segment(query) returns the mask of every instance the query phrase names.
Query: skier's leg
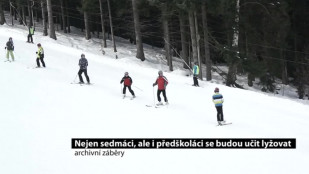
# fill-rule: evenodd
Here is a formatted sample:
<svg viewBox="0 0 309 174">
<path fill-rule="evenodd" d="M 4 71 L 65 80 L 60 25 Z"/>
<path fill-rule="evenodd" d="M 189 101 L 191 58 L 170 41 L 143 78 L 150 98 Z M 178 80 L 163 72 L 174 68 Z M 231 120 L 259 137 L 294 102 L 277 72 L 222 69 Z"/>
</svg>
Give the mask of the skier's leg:
<svg viewBox="0 0 309 174">
<path fill-rule="evenodd" d="M 135 96 L 134 92 L 131 88 L 131 86 L 128 86 L 128 88 L 130 92 L 133 96 Z"/>
<path fill-rule="evenodd" d="M 216 106 L 217 114 L 217 120 L 218 122 L 221 121 L 220 116 L 220 111 L 219 106 Z"/>
<path fill-rule="evenodd" d="M 81 68 L 78 73 L 79 79 L 81 83 L 85 83 L 83 81 L 83 79 L 81 75 L 83 72 L 83 71 Z"/>
<path fill-rule="evenodd" d="M 126 90 L 127 86 L 125 85 L 124 84 L 123 91 L 124 96 L 126 94 Z"/>
<path fill-rule="evenodd" d="M 90 81 L 89 77 L 87 73 L 87 69 L 85 69 L 84 72 L 84 74 L 88 83 L 90 83 Z"/>
<path fill-rule="evenodd" d="M 37 65 L 37 67 L 40 67 L 39 58 L 36 59 Z"/>
<path fill-rule="evenodd" d="M 7 54 L 6 57 L 8 61 L 9 59 L 9 50 L 7 50 Z"/>
<path fill-rule="evenodd" d="M 166 95 L 166 90 L 162 90 L 162 92 L 164 97 L 164 101 L 167 102 L 168 101 Z"/>
<path fill-rule="evenodd" d="M 157 90 L 157 98 L 160 103 L 161 101 L 160 94 L 162 91 L 161 90 Z"/>
<path fill-rule="evenodd" d="M 44 68 L 45 66 L 45 64 L 43 56 L 42 58 L 41 56 L 40 60 L 43 66 Z"/>
<path fill-rule="evenodd" d="M 15 57 L 14 59 L 14 54 L 12 50 L 10 52 L 12 60 L 14 61 Z"/>
<path fill-rule="evenodd" d="M 33 38 L 31 34 L 30 37 L 31 43 L 33 43 Z"/>
<path fill-rule="evenodd" d="M 224 121 L 223 112 L 223 106 L 221 106 L 220 108 L 220 112 L 221 118 L 220 116 L 221 120 L 219 121 Z"/>
</svg>

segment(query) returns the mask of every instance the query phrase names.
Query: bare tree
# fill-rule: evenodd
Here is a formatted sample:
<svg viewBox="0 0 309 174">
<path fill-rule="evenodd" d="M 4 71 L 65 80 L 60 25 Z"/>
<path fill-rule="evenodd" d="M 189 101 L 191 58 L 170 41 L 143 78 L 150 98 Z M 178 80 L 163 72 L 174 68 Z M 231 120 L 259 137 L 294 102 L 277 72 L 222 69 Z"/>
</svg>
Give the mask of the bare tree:
<svg viewBox="0 0 309 174">
<path fill-rule="evenodd" d="M 179 15 L 180 29 L 181 37 L 182 53 L 181 51 L 182 55 L 180 56 L 182 56 L 185 62 L 184 61 L 183 67 L 186 69 L 190 69 L 190 67 L 188 67 L 189 62 L 188 53 L 187 39 L 186 34 L 186 30 L 185 25 L 186 27 L 184 13 L 182 10 L 179 10 Z"/>
<path fill-rule="evenodd" d="M 67 33 L 66 24 L 65 14 L 64 5 L 64 0 L 60 0 L 61 10 L 62 21 L 64 33 Z"/>
<path fill-rule="evenodd" d="M 117 60 L 117 57 L 118 59 L 117 52 L 114 36 L 113 27 L 112 20 L 111 11 L 110 4 L 110 0 L 107 0 L 108 6 L 109 16 L 110 22 L 111 34 L 114 47 L 114 53 L 117 55 L 115 56 Z"/>
<path fill-rule="evenodd" d="M 140 60 L 142 61 L 146 60 L 145 59 L 143 47 L 141 32 L 139 17 L 138 7 L 137 6 L 137 2 L 135 2 L 139 0 L 132 0 L 133 13 L 134 21 L 135 32 L 136 40 L 137 51 L 136 58 L 142 59 Z"/>
<path fill-rule="evenodd" d="M 47 2 L 47 10 L 48 14 L 49 30 L 49 34 L 50 38 L 57 40 L 54 26 L 53 16 L 52 7 L 51 0 L 46 0 Z"/>
<path fill-rule="evenodd" d="M 206 4 L 207 3 L 203 2 L 202 7 L 202 21 L 203 25 L 204 41 L 205 56 L 206 70 L 206 80 L 209 81 L 212 79 L 211 72 L 211 63 L 210 54 L 209 45 L 208 28 L 207 23 L 206 8 Z"/>
<path fill-rule="evenodd" d="M 107 47 L 106 40 L 105 32 L 104 19 L 103 11 L 102 0 L 99 0 L 100 10 L 101 24 L 102 29 L 102 33 L 103 39 L 102 37 L 103 41 L 103 47 L 106 48 Z"/>
<path fill-rule="evenodd" d="M 46 7 L 44 3 L 45 0 L 41 0 L 41 7 L 42 15 L 43 29 L 43 36 L 47 36 L 48 35 L 47 30 L 46 18 L 45 11 L 45 7 Z"/>
<path fill-rule="evenodd" d="M 0 1 L 0 25 L 3 25 L 5 22 L 5 18 L 4 14 L 2 1 Z"/>
</svg>

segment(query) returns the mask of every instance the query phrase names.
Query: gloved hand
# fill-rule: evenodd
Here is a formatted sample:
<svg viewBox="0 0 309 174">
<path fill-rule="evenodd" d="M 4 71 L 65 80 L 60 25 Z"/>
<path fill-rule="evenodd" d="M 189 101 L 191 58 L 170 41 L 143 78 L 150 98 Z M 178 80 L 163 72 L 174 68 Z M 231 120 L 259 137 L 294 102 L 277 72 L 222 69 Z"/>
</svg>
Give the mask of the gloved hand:
<svg viewBox="0 0 309 174">
<path fill-rule="evenodd" d="M 153 83 L 153 88 L 155 85 L 155 83 Z"/>
<path fill-rule="evenodd" d="M 37 51 L 36 54 L 38 53 Z"/>
<path fill-rule="evenodd" d="M 6 50 L 6 47 L 5 48 Z"/>
</svg>

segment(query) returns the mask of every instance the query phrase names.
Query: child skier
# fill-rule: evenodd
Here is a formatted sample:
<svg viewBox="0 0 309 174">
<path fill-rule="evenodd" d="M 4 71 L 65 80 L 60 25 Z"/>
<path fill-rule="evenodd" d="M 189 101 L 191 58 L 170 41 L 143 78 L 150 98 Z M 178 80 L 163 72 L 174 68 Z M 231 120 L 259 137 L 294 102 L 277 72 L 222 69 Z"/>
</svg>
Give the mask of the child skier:
<svg viewBox="0 0 309 174">
<path fill-rule="evenodd" d="M 42 64 L 45 69 L 44 54 L 44 50 L 40 43 L 37 44 L 38 50 L 36 53 L 37 55 L 36 63 L 37 61 L 37 68 L 41 67 L 40 66 L 40 60 Z"/>
<path fill-rule="evenodd" d="M 134 99 L 135 97 L 134 91 L 131 89 L 132 82 L 133 83 L 132 79 L 129 75 L 128 72 L 125 72 L 124 76 L 120 82 L 121 85 L 124 81 L 123 94 L 123 98 L 125 98 L 126 94 L 126 88 L 128 88 Z"/>
<path fill-rule="evenodd" d="M 87 73 L 87 69 L 88 63 L 87 59 L 86 59 L 84 54 L 81 54 L 81 57 L 79 61 L 80 70 L 79 70 L 78 74 L 80 81 L 79 83 L 82 84 L 84 83 L 83 79 L 81 75 L 83 72 L 85 76 L 88 83 L 89 84 L 90 84 L 90 80 L 88 75 Z"/>
<path fill-rule="evenodd" d="M 168 101 L 166 95 L 166 87 L 168 83 L 167 77 L 163 76 L 163 72 L 160 70 L 158 73 L 159 76 L 158 77 L 155 82 L 154 84 L 153 82 L 153 86 L 158 85 L 157 96 L 157 98 L 159 102 L 157 105 L 163 105 L 163 103 L 161 101 L 160 94 L 163 93 L 164 100 L 168 105 Z"/>
<path fill-rule="evenodd" d="M 222 95 L 219 92 L 219 88 L 216 87 L 214 91 L 215 93 L 212 98 L 213 98 L 213 101 L 217 110 L 217 117 L 218 125 L 221 125 L 225 123 L 223 115 L 223 104 L 224 100 Z"/>
<path fill-rule="evenodd" d="M 14 46 L 13 42 L 12 37 L 10 37 L 8 43 L 7 41 L 5 49 L 7 49 L 7 56 L 6 54 L 7 61 L 11 61 L 9 59 L 9 55 L 11 55 L 11 58 L 13 62 L 14 60 L 14 56 L 13 52 L 14 50 Z"/>
<path fill-rule="evenodd" d="M 34 35 L 34 30 L 33 26 L 30 26 L 30 24 L 28 29 L 29 31 L 27 42 L 29 43 L 33 43 L 33 39 L 32 35 Z"/>
<path fill-rule="evenodd" d="M 198 80 L 199 71 L 199 67 L 197 62 L 195 62 L 193 69 L 193 79 L 194 83 L 193 86 L 199 87 Z"/>
</svg>

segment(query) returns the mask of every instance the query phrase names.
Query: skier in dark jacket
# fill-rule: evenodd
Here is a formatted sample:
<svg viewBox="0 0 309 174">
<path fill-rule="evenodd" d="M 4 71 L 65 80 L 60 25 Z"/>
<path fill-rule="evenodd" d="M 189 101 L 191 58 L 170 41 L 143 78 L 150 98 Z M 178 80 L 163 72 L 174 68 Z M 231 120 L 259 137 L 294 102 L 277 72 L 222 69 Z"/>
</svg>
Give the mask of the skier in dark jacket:
<svg viewBox="0 0 309 174">
<path fill-rule="evenodd" d="M 157 96 L 157 98 L 159 102 L 157 105 L 163 105 L 163 102 L 162 104 L 161 99 L 160 94 L 163 93 L 164 100 L 168 105 L 168 101 L 166 95 L 166 87 L 168 83 L 167 77 L 163 76 L 163 72 L 160 70 L 158 73 L 159 77 L 156 80 L 154 84 L 153 82 L 153 86 L 158 85 Z"/>
<path fill-rule="evenodd" d="M 86 59 L 84 54 L 81 54 L 81 59 L 80 57 L 79 63 L 80 69 L 78 73 L 80 81 L 79 83 L 83 84 L 84 82 L 82 77 L 81 75 L 83 72 L 87 80 L 88 84 L 90 84 L 90 81 L 87 73 L 87 69 L 88 63 L 87 59 Z"/>
<path fill-rule="evenodd" d="M 12 38 L 13 37 L 10 37 L 8 43 L 7 41 L 5 49 L 7 49 L 7 54 L 6 57 L 8 62 L 9 60 L 9 55 L 11 55 L 11 58 L 13 62 L 14 60 L 14 53 L 13 55 L 14 48 L 14 44 Z"/>
<path fill-rule="evenodd" d="M 125 98 L 126 94 L 126 88 L 128 88 L 134 99 L 135 97 L 134 91 L 131 89 L 131 86 L 133 82 L 131 78 L 128 73 L 129 72 L 125 72 L 124 76 L 120 82 L 121 85 L 124 81 L 123 94 L 123 98 Z"/>
</svg>

